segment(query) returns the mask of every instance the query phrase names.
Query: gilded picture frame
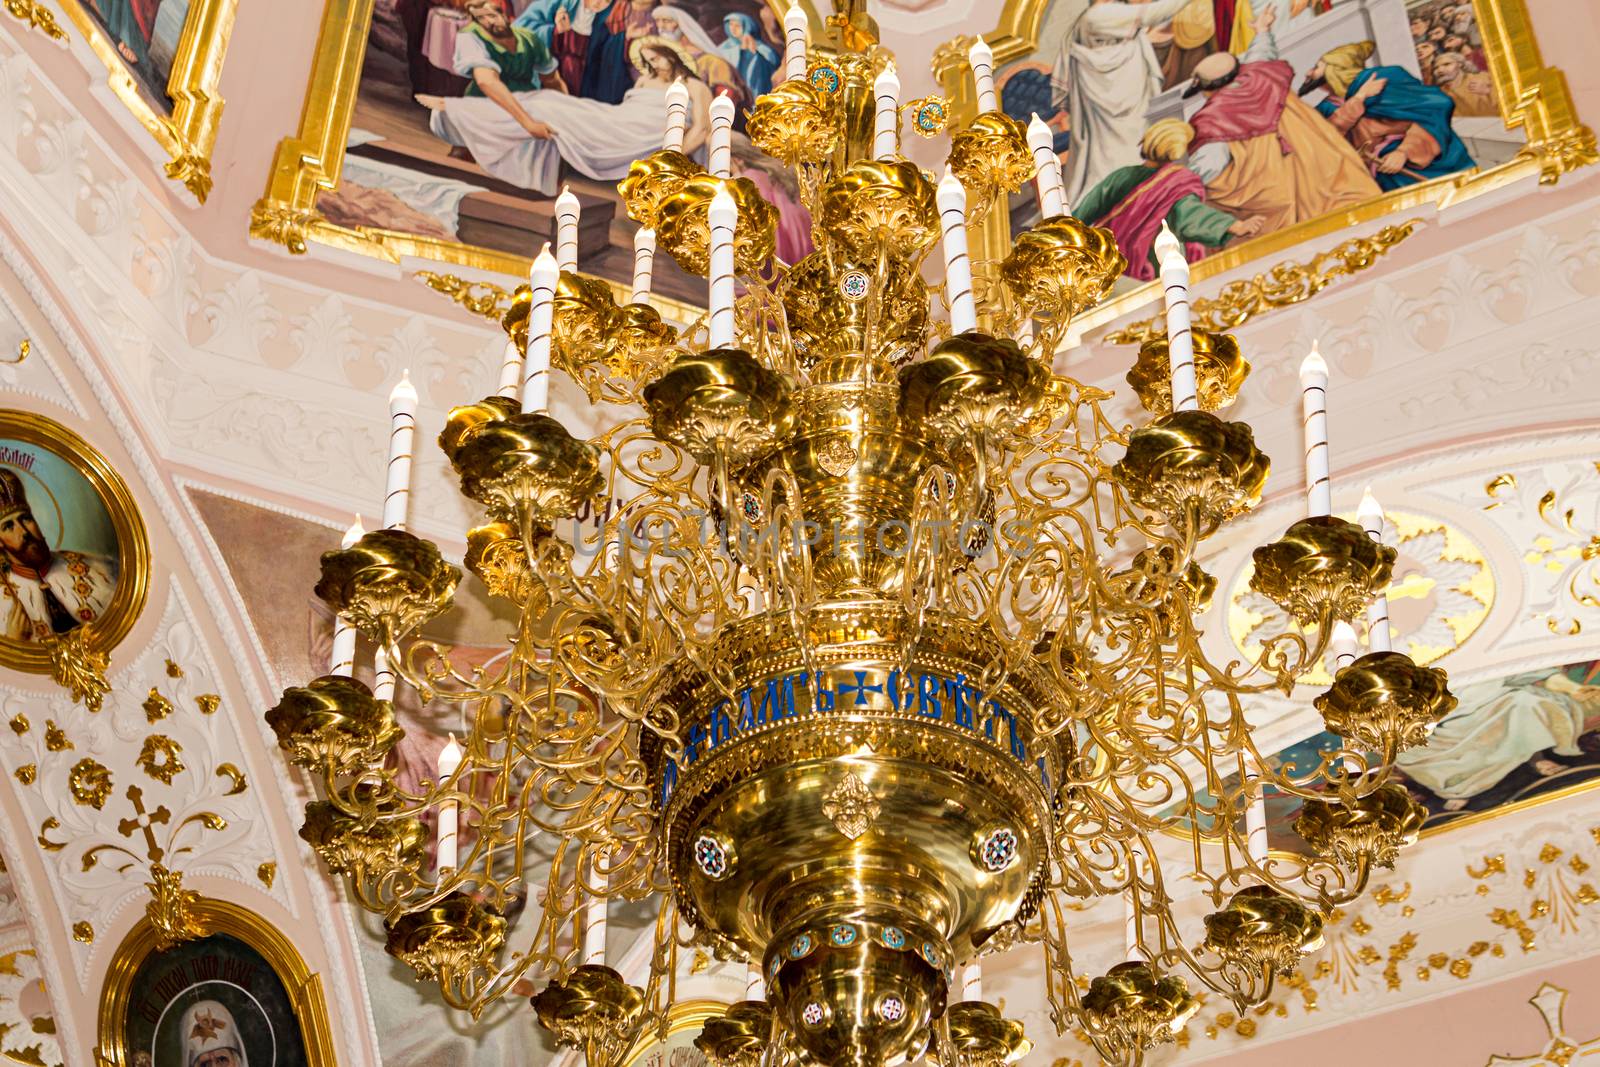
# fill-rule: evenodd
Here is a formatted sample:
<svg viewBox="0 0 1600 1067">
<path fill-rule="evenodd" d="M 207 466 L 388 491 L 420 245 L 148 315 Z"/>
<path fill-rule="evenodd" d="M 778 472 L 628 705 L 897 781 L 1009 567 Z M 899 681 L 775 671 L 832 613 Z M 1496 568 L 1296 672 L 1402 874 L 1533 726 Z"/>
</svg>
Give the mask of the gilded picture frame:
<svg viewBox="0 0 1600 1067">
<path fill-rule="evenodd" d="M 22 410 L 0 408 L 0 527 L 9 527 L 20 507 L 40 511 L 43 522 L 33 528 L 51 552 L 51 569 L 66 561 L 71 587 L 55 599 L 70 613 L 84 609 L 92 614 L 75 628 L 85 633 L 88 652 L 104 657 L 122 641 L 139 617 L 147 598 L 151 573 L 151 558 L 145 524 L 131 492 L 110 462 L 81 436 L 46 416 Z M 7 542 L 8 528 L 0 531 L 0 666 L 30 673 L 55 674 L 56 666 L 51 648 L 40 640 L 12 636 L 12 623 L 27 616 L 26 604 L 36 599 L 18 591 L 12 568 L 26 556 L 16 554 Z M 110 564 L 115 566 L 108 597 L 104 572 Z M 82 574 L 71 571 L 82 560 Z M 53 587 L 48 573 L 42 585 Z M 24 500 L 11 499 L 19 490 Z"/>
<path fill-rule="evenodd" d="M 1483 48 L 1506 129 L 1523 129 L 1527 142 L 1514 158 L 1502 164 L 1407 186 L 1364 202 L 1353 209 L 1322 216 L 1234 244 L 1192 264 L 1191 277 L 1194 284 L 1320 239 L 1329 244 L 1345 231 L 1429 204 L 1438 211 L 1535 175 L 1540 184 L 1552 184 L 1569 171 L 1600 161 L 1594 132 L 1579 119 L 1563 71 L 1544 63 L 1526 0 L 1470 0 L 1483 36 Z M 1051 0 L 1005 0 L 995 27 L 982 35 L 993 51 L 996 71 L 1035 52 L 1041 46 L 1040 31 Z M 1259 299 L 1259 291 L 1279 276 L 1298 277 L 1318 272 L 1321 260 L 1344 257 L 1341 249 L 1316 247 L 1306 263 L 1287 261 L 1274 264 L 1255 280 L 1263 284 L 1234 283 L 1211 312 L 1213 319 L 1231 328 L 1280 304 Z M 966 39 L 957 47 L 942 48 L 935 58 L 936 72 L 951 102 L 956 122 L 969 121 L 976 109 L 971 70 L 964 56 Z M 1078 338 L 1160 298 L 1159 283 L 1151 281 L 1113 297 L 1076 319 L 1072 333 Z M 1001 259 L 1010 249 L 1010 235 L 1002 212 L 985 220 L 974 242 L 984 258 Z M 1141 323 L 1106 338 L 1114 343 L 1138 343 L 1160 329 L 1158 324 Z M 1282 303 L 1297 303 L 1322 290 L 1322 284 L 1281 286 L 1292 292 Z M 1407 225 L 1372 254 L 1360 256 L 1368 266 L 1415 227 Z"/>
<path fill-rule="evenodd" d="M 208 937 L 222 934 L 246 945 L 268 965 L 287 996 L 298 1027 L 308 1067 L 338 1067 L 321 974 L 312 972 L 292 942 L 264 918 L 244 907 L 228 901 L 202 898 L 190 908 Z M 148 960 L 162 952 L 159 933 L 147 918 L 142 918 L 120 944 L 107 971 L 100 997 L 95 1055 L 96 1067 L 135 1067 L 144 1061 L 128 1044 L 127 1021 L 135 1006 L 135 980 Z M 182 942 L 166 951 L 183 950 Z"/>
<path fill-rule="evenodd" d="M 374 0 L 327 0 L 298 131 L 280 141 L 264 194 L 253 208 L 248 229 L 252 237 L 284 246 L 291 254 L 305 254 L 312 243 L 396 263 L 409 257 L 525 279 L 532 265 L 532 255 L 514 254 L 464 242 L 369 226 L 341 226 L 330 221 L 317 210 L 317 195 L 339 188 L 374 11 Z M 701 311 L 656 293 L 651 302 L 670 317 L 689 322 Z M 824 39 L 824 24 L 812 2 L 801 0 L 810 18 L 813 41 Z M 765 0 L 780 19 L 788 6 L 786 0 Z M 627 293 L 621 282 L 606 279 L 625 300 Z"/>
<path fill-rule="evenodd" d="M 225 102 L 219 91 L 222 65 L 233 27 L 238 0 L 191 0 L 178 41 L 166 87 L 174 108 L 168 116 L 145 96 L 112 39 L 80 0 L 64 0 L 60 7 L 108 71 L 107 86 L 169 156 L 163 170 L 167 177 L 185 187 L 203 205 L 212 187 L 211 159 Z"/>
</svg>

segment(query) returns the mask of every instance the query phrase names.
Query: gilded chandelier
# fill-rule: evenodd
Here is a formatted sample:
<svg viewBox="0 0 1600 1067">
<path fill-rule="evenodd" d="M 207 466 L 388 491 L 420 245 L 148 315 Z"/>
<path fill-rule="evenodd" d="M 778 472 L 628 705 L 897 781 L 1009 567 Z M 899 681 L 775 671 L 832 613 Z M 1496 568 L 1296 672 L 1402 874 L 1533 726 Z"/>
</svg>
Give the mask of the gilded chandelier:
<svg viewBox="0 0 1600 1067">
<path fill-rule="evenodd" d="M 650 309 L 543 257 L 505 319 L 513 343 L 501 394 L 453 409 L 438 441 L 486 521 L 468 534 L 467 570 L 519 612 L 508 655 L 491 668 L 463 667 L 418 629 L 449 607 L 460 573 L 396 516 L 325 557 L 318 590 L 345 626 L 333 673 L 287 693 L 267 716 L 289 757 L 323 782 L 301 834 L 387 925 L 389 951 L 438 983 L 446 1002 L 476 1013 L 525 978 L 546 981 L 533 1003 L 541 1022 L 600 1067 L 666 1024 L 681 948 L 751 963 L 753 996 L 706 1025 L 696 1044 L 718 1065 L 879 1067 L 926 1053 L 947 1067 L 1009 1063 L 1028 1049 L 1020 1026 L 952 983 L 957 969 L 1019 942 L 1038 946 L 1056 1027 L 1085 1033 L 1110 1063 L 1132 1063 L 1182 1028 L 1205 988 L 1248 1008 L 1321 942 L 1321 923 L 1415 836 L 1423 813 L 1385 771 L 1453 705 L 1441 674 L 1386 650 L 1387 620 L 1316 705 L 1346 745 L 1311 768 L 1266 769 L 1241 704 L 1250 694 L 1291 687 L 1387 584 L 1395 552 L 1323 507 L 1256 552 L 1255 586 L 1304 626 L 1269 639 L 1255 662 L 1213 663 L 1197 638 L 1216 581 L 1195 562 L 1201 543 L 1258 502 L 1269 466 L 1246 425 L 1220 418 L 1248 369 L 1228 336 L 1151 341 L 1130 376 L 1152 418 L 1138 429 L 1117 427 L 1100 409 L 1109 395 L 1051 370 L 1071 317 L 1101 299 L 1125 265 L 1109 235 L 1066 214 L 1021 125 L 993 109 L 984 56 L 975 52 L 981 112 L 950 137 L 949 176 L 939 185 L 898 152 L 902 116 L 924 136 L 942 132 L 946 105 L 933 97 L 900 106 L 891 66 L 860 0 L 839 0 L 831 48 L 790 50 L 792 78 L 756 102 L 747 123 L 754 144 L 797 171 L 817 250 L 792 266 L 773 260 L 776 210 L 719 158 L 715 112 L 709 170 L 670 147 L 637 162 L 620 187 L 629 210 L 683 267 L 710 276 L 711 313 L 679 333 Z M 425 701 L 459 705 L 471 727 L 421 789 L 403 789 L 393 768 L 395 674 Z M 1039 175 L 1050 208 L 1002 263 L 967 264 L 965 225 Z M 637 988 L 604 963 L 603 908 L 616 899 L 660 901 L 649 977 Z M 1066 915 L 1105 895 L 1125 902 L 1128 958 L 1104 975 L 1079 976 Z M 543 408 L 545 356 L 597 400 L 644 408 L 593 440 L 578 440 Z M 1261 797 L 1267 787 L 1302 799 L 1305 854 L 1265 849 Z M 351 626 L 378 645 L 378 692 L 351 678 Z M 623 502 L 596 530 L 567 521 L 595 499 Z M 930 287 L 921 268 L 941 247 L 948 280 Z M 506 915 L 528 900 L 513 947 Z M 1199 899 L 1212 911 L 1192 922 L 1179 905 Z"/>
</svg>

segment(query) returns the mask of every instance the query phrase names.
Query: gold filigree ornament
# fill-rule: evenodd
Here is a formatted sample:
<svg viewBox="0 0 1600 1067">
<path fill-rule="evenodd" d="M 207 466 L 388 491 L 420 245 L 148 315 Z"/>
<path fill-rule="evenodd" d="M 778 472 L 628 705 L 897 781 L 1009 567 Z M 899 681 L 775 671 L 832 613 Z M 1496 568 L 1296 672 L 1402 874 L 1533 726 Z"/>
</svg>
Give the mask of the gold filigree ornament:
<svg viewBox="0 0 1600 1067">
<path fill-rule="evenodd" d="M 365 766 L 382 763 L 404 732 L 397 724 L 391 703 L 376 699 L 368 686 L 354 678 L 332 675 L 317 678 L 304 687 L 286 688 L 278 704 L 267 712 L 265 718 L 292 764 L 309 769 L 323 769 L 336 776 L 356 774 Z"/>
<path fill-rule="evenodd" d="M 988 207 L 999 195 L 1017 192 L 1034 177 L 1035 165 L 1027 141 L 1026 128 L 1020 121 L 997 110 L 980 113 L 967 128 L 951 135 L 947 164 L 968 191 L 972 207 L 969 212 L 974 226 L 983 217 Z"/>
<path fill-rule="evenodd" d="M 702 167 L 682 152 L 662 149 L 632 163 L 627 174 L 617 185 L 629 218 L 648 228 L 657 228 L 660 207 L 683 188 L 690 178 L 707 173 Z"/>
<path fill-rule="evenodd" d="M 1208 535 L 1222 524 L 1258 504 L 1270 469 L 1270 460 L 1256 448 L 1251 427 L 1243 422 L 1226 422 L 1204 411 L 1180 411 L 1157 418 L 1130 434 L 1125 456 L 1113 467 L 1113 475 L 1137 504 L 1163 515 L 1175 529 L 1194 528 L 1198 537 Z"/>
<path fill-rule="evenodd" d="M 525 521 L 545 528 L 573 514 L 583 502 L 594 497 L 602 483 L 595 447 L 573 437 L 559 421 L 540 413 L 521 413 L 514 402 L 502 397 L 490 397 L 479 403 L 452 408 L 438 442 L 460 478 L 463 493 L 485 505 L 491 518 L 517 525 Z"/>
<path fill-rule="evenodd" d="M 112 774 L 108 768 L 91 758 L 83 758 L 70 769 L 68 783 L 70 792 L 75 802 L 101 810 L 113 789 Z"/>
<path fill-rule="evenodd" d="M 93 643 L 91 624 L 86 623 L 66 632 L 49 636 L 43 643 L 49 654 L 53 679 L 57 685 L 67 690 L 75 703 L 82 703 L 90 712 L 99 712 L 110 687 L 106 674 L 109 664 L 108 655 Z"/>
<path fill-rule="evenodd" d="M 503 916 L 459 890 L 450 894 L 431 906 L 405 913 L 385 922 L 387 936 L 386 951 L 412 968 L 419 977 L 444 981 L 460 980 L 475 971 L 490 967 L 504 942 L 507 924 Z"/>
<path fill-rule="evenodd" d="M 520 603 L 533 593 L 536 585 L 531 574 L 524 545 L 513 526 L 505 522 L 492 522 L 473 528 L 468 534 L 467 551 L 463 562 L 467 569 L 481 580 L 490 595 L 507 599 Z"/>
<path fill-rule="evenodd" d="M 684 270 L 696 275 L 708 276 L 710 267 L 710 210 L 713 200 L 720 191 L 726 190 L 735 202 L 738 212 L 734 235 L 735 272 L 742 276 L 754 276 L 772 259 L 776 246 L 778 209 L 762 197 L 756 184 L 749 178 L 721 178 L 702 173 L 690 178 L 679 190 L 665 200 L 659 208 L 656 229 L 660 244 Z"/>
<path fill-rule="evenodd" d="M 1135 1055 L 1162 1043 L 1172 1042 L 1200 1006 L 1180 976 L 1158 973 L 1149 964 L 1139 960 L 1115 965 L 1104 975 L 1093 979 L 1082 1001 L 1085 1022 L 1092 1036 L 1100 1037 L 1113 1052 L 1125 1057 Z"/>
<path fill-rule="evenodd" d="M 552 325 L 552 363 L 578 382 L 583 382 L 585 367 L 609 362 L 615 343 L 620 311 L 610 287 L 604 281 L 567 271 L 561 271 L 555 291 Z M 520 333 L 515 335 L 519 349 L 527 351 L 527 326 L 524 318 Z"/>
<path fill-rule="evenodd" d="M 881 256 L 891 260 L 916 258 L 940 239 L 940 222 L 932 183 L 915 164 L 905 161 L 859 160 L 823 188 L 819 196 L 818 224 L 830 241 L 860 262 L 869 263 Z"/>
<path fill-rule="evenodd" d="M 427 831 L 418 819 L 396 815 L 397 809 L 392 803 L 372 805 L 368 813 L 352 814 L 327 801 L 314 801 L 307 806 L 299 836 L 313 848 L 332 872 L 349 875 L 359 884 L 377 883 L 408 866 L 423 854 Z"/>
<path fill-rule="evenodd" d="M 1024 1027 L 1021 1021 L 1006 1019 L 996 1006 L 980 1001 L 966 1001 L 950 1005 L 946 1012 L 950 1041 L 954 1051 L 955 1064 L 945 1064 L 949 1057 L 936 1047 L 931 1059 L 945 1067 L 999 1067 L 1019 1061 L 1032 1049 L 1033 1044 L 1026 1036 Z"/>
<path fill-rule="evenodd" d="M 724 1014 L 707 1019 L 693 1044 L 714 1067 L 760 1067 L 764 1052 L 770 1043 L 773 1023 L 771 1007 L 765 1001 L 742 1001 L 729 1006 Z"/>
<path fill-rule="evenodd" d="M 500 323 L 507 310 L 501 305 L 508 305 L 513 299 L 513 294 L 500 285 L 480 280 L 468 280 L 453 274 L 443 274 L 422 269 L 413 276 L 434 291 L 446 296 L 470 313 Z"/>
<path fill-rule="evenodd" d="M 1234 894 L 1224 908 L 1205 917 L 1206 946 L 1221 955 L 1228 963 L 1256 972 L 1270 969 L 1280 977 L 1288 977 L 1295 973 L 1302 959 L 1323 946 L 1323 916 L 1302 902 L 1271 886 L 1257 885 L 1245 888 Z"/>
<path fill-rule="evenodd" d="M 1333 516 L 1312 516 L 1293 523 L 1279 540 L 1253 550 L 1254 570 L 1249 587 L 1270 599 L 1305 626 L 1329 617 L 1350 621 L 1364 610 L 1376 594 L 1389 586 L 1397 551 L 1376 541 L 1361 526 Z"/>
<path fill-rule="evenodd" d="M 1424 745 L 1435 726 L 1456 708 L 1458 701 L 1448 690 L 1445 670 L 1418 665 L 1406 654 L 1389 651 L 1366 654 L 1339 671 L 1332 686 L 1313 701 L 1328 730 L 1357 749 L 1382 751 L 1390 744 L 1399 752 Z"/>
<path fill-rule="evenodd" d="M 748 115 L 746 131 L 753 144 L 763 152 L 791 167 L 820 163 L 833 155 L 841 132 L 839 114 L 829 96 L 805 80 L 792 78 L 757 98 Z"/>
<path fill-rule="evenodd" d="M 435 545 L 405 531 L 381 529 L 368 532 L 350 548 L 323 553 L 316 593 L 338 615 L 344 615 L 363 634 L 379 643 L 406 635 L 449 608 L 461 571 L 443 561 Z"/>
<path fill-rule="evenodd" d="M 65 43 L 69 39 L 66 31 L 59 25 L 50 9 L 35 0 L 4 0 L 4 9 L 13 17 L 53 39 Z"/>
<path fill-rule="evenodd" d="M 1215 412 L 1226 408 L 1234 402 L 1251 368 L 1242 356 L 1236 339 L 1230 334 L 1221 334 L 1195 329 L 1192 333 L 1199 406 L 1202 411 Z M 1171 364 L 1167 338 L 1163 335 L 1148 339 L 1140 346 L 1139 357 L 1126 376 L 1145 410 L 1158 417 L 1171 412 Z"/>
<path fill-rule="evenodd" d="M 1032 417 L 1044 397 L 1049 374 L 1041 365 L 1025 356 L 1014 341 L 973 332 L 952 337 L 940 342 L 926 359 L 902 368 L 899 374 L 901 420 L 915 431 L 934 439 L 953 443 L 976 436 L 1005 436 L 1015 432 Z"/>
<path fill-rule="evenodd" d="M 152 898 L 146 905 L 146 916 L 156 932 L 158 950 L 165 951 L 178 944 L 205 936 L 206 930 L 194 912 L 202 897 L 197 891 L 184 889 L 181 871 L 166 868 L 162 863 L 153 863 L 149 870 L 151 880 L 145 884 Z"/>
<path fill-rule="evenodd" d="M 1293 830 L 1320 854 L 1350 864 L 1361 863 L 1392 870 L 1400 849 L 1416 841 L 1427 815 L 1426 809 L 1412 798 L 1403 786 L 1388 781 L 1365 795 L 1306 801 L 1293 824 Z"/>
<path fill-rule="evenodd" d="M 655 437 L 673 443 L 703 463 L 721 461 L 734 468 L 773 450 L 791 432 L 793 418 L 787 386 L 779 376 L 758 363 L 749 353 L 736 349 L 714 349 L 700 354 L 680 354 L 661 377 L 644 389 L 643 396 Z"/>
<path fill-rule="evenodd" d="M 1001 265 L 1001 278 L 1012 297 L 1031 317 L 1049 321 L 1064 329 L 1078 313 L 1100 302 L 1128 266 L 1110 231 L 1092 226 L 1071 216 L 1055 216 L 1018 235 L 1011 251 Z"/>
<path fill-rule="evenodd" d="M 642 990 L 627 984 L 617 971 L 601 965 L 583 965 L 573 970 L 564 981 L 554 981 L 531 999 L 539 1023 L 555 1037 L 559 1046 L 583 1050 L 586 1064 L 613 1064 L 632 1043 L 642 1018 L 644 1000 Z"/>
<path fill-rule="evenodd" d="M 833 790 L 823 798 L 822 812 L 846 838 L 854 840 L 866 833 L 881 814 L 882 806 L 864 781 L 855 772 L 847 771 L 839 780 Z"/>
</svg>

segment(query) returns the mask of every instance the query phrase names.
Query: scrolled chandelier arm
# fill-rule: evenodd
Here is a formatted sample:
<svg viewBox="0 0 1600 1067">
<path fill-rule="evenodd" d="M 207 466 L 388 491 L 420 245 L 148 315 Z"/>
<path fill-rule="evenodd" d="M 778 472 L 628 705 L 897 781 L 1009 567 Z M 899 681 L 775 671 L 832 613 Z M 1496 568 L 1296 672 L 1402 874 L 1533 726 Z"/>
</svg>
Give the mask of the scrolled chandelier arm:
<svg viewBox="0 0 1600 1067">
<path fill-rule="evenodd" d="M 786 82 L 754 103 L 747 129 L 757 147 L 795 170 L 817 249 L 792 265 L 774 257 L 777 211 L 725 163 L 731 107 L 714 105 L 708 170 L 681 151 L 687 104 L 673 88 L 664 149 L 636 162 L 619 188 L 628 211 L 684 269 L 708 277 L 709 312 L 678 331 L 650 308 L 648 271 L 626 305 L 575 269 L 576 204 L 561 203 L 560 261 L 545 250 L 504 320 L 510 344 L 498 394 L 454 408 L 437 442 L 485 521 L 467 534 L 466 569 L 518 615 L 504 653 L 483 664 L 420 633 L 450 605 L 462 573 L 404 527 L 404 496 L 378 529 L 325 554 L 318 592 L 337 614 L 346 650 L 356 630 L 377 646 L 375 687 L 354 680 L 350 655 L 266 713 L 289 759 L 322 783 L 301 834 L 387 928 L 388 949 L 471 1013 L 538 980 L 537 1018 L 594 1067 L 612 1067 L 643 1033 L 664 1033 L 683 948 L 749 962 L 751 996 L 705 1027 L 697 1044 L 720 1067 L 879 1066 L 925 1052 L 951 1067 L 1009 1063 L 1028 1048 L 1021 1027 L 953 982 L 956 969 L 1018 942 L 1038 944 L 1055 1026 L 1086 1034 L 1109 1063 L 1132 1064 L 1180 1030 L 1197 1005 L 1189 980 L 1248 1008 L 1321 942 L 1321 923 L 1417 834 L 1421 814 L 1387 769 L 1454 706 L 1442 675 L 1388 649 L 1384 626 L 1358 659 L 1350 624 L 1387 585 L 1395 552 L 1326 505 L 1325 365 L 1307 360 L 1308 516 L 1255 554 L 1254 587 L 1297 621 L 1248 661 L 1212 662 L 1196 626 L 1217 585 L 1200 563 L 1208 539 L 1259 502 L 1269 467 L 1246 424 L 1222 418 L 1249 369 L 1232 338 L 1189 330 L 1184 253 L 1168 234 L 1158 244 L 1172 337 L 1148 342 L 1128 377 L 1150 419 L 1122 427 L 1103 410 L 1111 394 L 1054 372 L 1051 362 L 1074 316 L 1103 298 L 1126 266 L 1110 235 L 1066 214 L 1050 139 L 988 107 L 954 133 L 942 181 L 901 157 L 901 127 L 937 137 L 950 118 L 943 100 L 898 101 L 898 81 L 862 2 L 839 2 L 832 49 L 808 49 L 804 20 L 787 24 Z M 1312 768 L 1273 768 L 1251 732 L 1245 701 L 1294 682 L 1326 656 L 1338 670 L 1316 707 L 1343 744 Z M 462 719 L 430 776 L 399 766 L 395 685 Z M 1001 263 L 971 263 L 966 227 L 1033 180 L 1046 212 Z M 635 986 L 606 962 L 606 903 L 616 899 L 659 902 L 650 969 Z M 1083 975 L 1070 949 L 1068 916 L 1107 896 L 1122 902 L 1126 958 L 1102 975 Z M 594 401 L 644 409 L 591 440 L 578 439 L 545 409 L 551 369 L 567 374 Z M 1269 790 L 1302 799 L 1298 850 L 1268 848 L 1263 801 Z M 409 474 L 410 433 L 395 435 L 390 500 Z M 994 100 L 990 59 L 980 41 L 972 56 L 980 100 Z M 921 266 L 942 253 L 947 282 L 929 287 Z M 415 393 L 396 392 L 396 427 L 414 414 Z"/>
</svg>

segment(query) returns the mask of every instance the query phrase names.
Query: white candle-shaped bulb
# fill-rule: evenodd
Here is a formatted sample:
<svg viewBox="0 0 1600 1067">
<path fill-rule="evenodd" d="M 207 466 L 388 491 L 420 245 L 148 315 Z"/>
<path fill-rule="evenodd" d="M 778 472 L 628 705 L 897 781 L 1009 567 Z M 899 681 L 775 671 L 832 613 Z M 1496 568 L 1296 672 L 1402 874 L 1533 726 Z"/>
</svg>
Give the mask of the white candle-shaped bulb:
<svg viewBox="0 0 1600 1067">
<path fill-rule="evenodd" d="M 389 395 L 390 427 L 385 499 L 382 515 L 383 527 L 401 530 L 406 528 L 410 491 L 412 460 L 414 452 L 418 395 L 409 380 L 409 371 L 403 371 L 401 378 Z"/>
<path fill-rule="evenodd" d="M 966 214 L 967 198 L 965 188 L 948 167 L 937 188 L 936 201 L 941 220 L 946 271 L 946 294 L 950 309 L 952 332 L 958 334 L 974 330 L 978 327 L 970 257 L 968 247 Z"/>
<path fill-rule="evenodd" d="M 439 805 L 437 830 L 436 868 L 441 871 L 448 869 L 455 869 L 458 865 L 459 810 L 457 800 L 445 799 Z M 462 762 L 463 752 L 452 733 L 438 756 L 436 768 L 438 783 L 442 785 L 457 771 Z"/>
<path fill-rule="evenodd" d="M 1246 756 L 1247 765 L 1246 782 L 1247 793 L 1245 814 L 1247 851 L 1250 859 L 1260 866 L 1268 859 L 1269 846 L 1264 788 L 1261 783 L 1261 776 L 1253 760 Z"/>
<path fill-rule="evenodd" d="M 653 277 L 653 261 L 657 245 L 655 229 L 644 227 L 636 232 L 634 238 L 634 262 L 631 301 L 635 303 L 648 303 L 652 289 Z"/>
<path fill-rule="evenodd" d="M 785 17 L 785 46 L 784 61 L 785 79 L 803 79 L 807 74 L 808 30 L 808 18 L 799 0 L 792 0 Z"/>
<path fill-rule="evenodd" d="M 873 157 L 881 161 L 892 161 L 898 157 L 899 107 L 900 82 L 891 63 L 874 81 L 875 111 Z"/>
<path fill-rule="evenodd" d="M 680 75 L 666 91 L 667 119 L 662 148 L 673 151 L 682 151 L 688 125 L 688 117 L 690 102 L 690 95 Z"/>
<path fill-rule="evenodd" d="M 1059 158 L 1054 147 L 1054 131 L 1035 112 L 1027 128 L 1028 141 L 1035 165 L 1035 178 L 1042 217 L 1047 218 L 1065 215 L 1067 211 Z"/>
<path fill-rule="evenodd" d="M 345 677 L 353 676 L 357 634 L 353 625 L 341 615 L 336 615 L 334 620 L 333 641 L 328 674 Z M 365 530 L 358 514 L 341 539 L 341 547 L 347 549 L 351 547 L 364 536 Z"/>
<path fill-rule="evenodd" d="M 961 975 L 961 1001 L 982 1001 L 982 970 L 980 962 L 974 961 L 963 968 Z"/>
<path fill-rule="evenodd" d="M 1340 620 L 1334 623 L 1330 636 L 1328 655 L 1331 661 L 1331 673 L 1336 673 L 1355 661 L 1358 650 L 1357 635 L 1350 623 Z"/>
<path fill-rule="evenodd" d="M 1163 288 L 1171 377 L 1173 411 L 1197 410 L 1199 406 L 1188 289 L 1190 278 L 1190 271 L 1183 244 L 1164 222 L 1154 244 Z"/>
<path fill-rule="evenodd" d="M 1326 516 L 1331 514 L 1331 475 L 1327 415 L 1327 389 L 1329 382 L 1329 370 L 1314 341 L 1311 351 L 1302 362 L 1299 374 L 1302 390 L 1303 440 L 1305 455 L 1305 478 L 1308 516 Z"/>
<path fill-rule="evenodd" d="M 586 903 L 584 911 L 583 954 L 583 964 L 604 967 L 606 959 L 607 912 L 608 898 L 601 896 L 592 896 Z"/>
<path fill-rule="evenodd" d="M 745 1001 L 760 1001 L 766 999 L 766 986 L 761 967 L 758 962 L 753 962 L 747 967 Z"/>
<path fill-rule="evenodd" d="M 546 412 L 548 407 L 549 381 L 553 320 L 553 299 L 559 276 L 558 263 L 546 243 L 535 261 L 531 275 L 532 298 L 529 316 L 527 354 L 524 366 L 521 399 L 521 412 Z"/>
<path fill-rule="evenodd" d="M 1369 652 L 1392 652 L 1388 599 L 1386 591 L 1380 591 L 1369 606 L 1367 647 Z M 1358 512 L 1358 519 L 1369 536 L 1381 546 L 1385 522 L 1385 513 L 1369 487 L 1364 493 Z"/>
<path fill-rule="evenodd" d="M 565 187 L 555 202 L 557 225 L 556 260 L 561 271 L 576 272 L 578 260 L 578 239 L 581 204 L 569 187 Z"/>
<path fill-rule="evenodd" d="M 734 238 L 738 220 L 737 203 L 724 185 L 715 195 L 709 208 L 710 252 L 709 332 L 711 348 L 732 348 L 735 342 L 734 302 L 735 298 L 735 261 Z"/>
<path fill-rule="evenodd" d="M 984 39 L 980 38 L 969 48 L 969 61 L 974 75 L 979 113 L 999 110 L 993 75 L 993 52 Z"/>
<path fill-rule="evenodd" d="M 731 177 L 732 152 L 731 147 L 732 130 L 735 117 L 735 106 L 731 98 L 724 93 L 718 95 L 710 104 L 709 144 L 708 151 L 708 169 L 712 175 L 725 178 Z"/>
</svg>

